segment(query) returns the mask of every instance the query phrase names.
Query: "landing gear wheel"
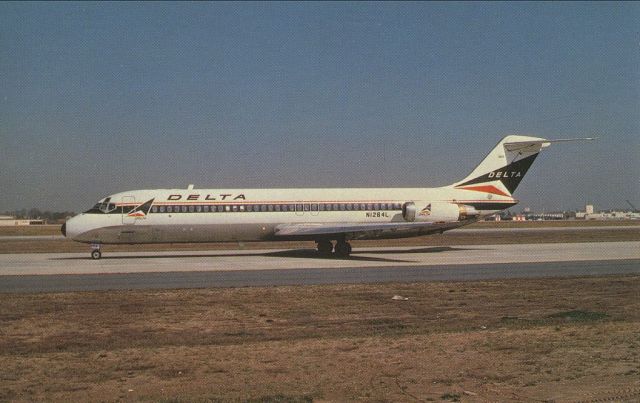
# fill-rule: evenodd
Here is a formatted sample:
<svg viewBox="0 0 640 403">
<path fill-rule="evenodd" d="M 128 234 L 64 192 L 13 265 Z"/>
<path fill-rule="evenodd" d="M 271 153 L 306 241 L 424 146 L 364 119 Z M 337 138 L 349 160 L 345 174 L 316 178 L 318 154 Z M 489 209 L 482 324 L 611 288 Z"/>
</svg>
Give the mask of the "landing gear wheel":
<svg viewBox="0 0 640 403">
<path fill-rule="evenodd" d="M 93 250 L 91 253 L 91 258 L 95 260 L 97 260 L 101 258 L 101 251 L 99 250 Z"/>
<path fill-rule="evenodd" d="M 324 241 L 318 241 L 317 244 L 317 249 L 320 254 L 325 255 L 330 255 L 333 250 L 333 245 L 330 241 L 326 240 L 322 240 Z"/>
<path fill-rule="evenodd" d="M 338 256 L 349 256 L 352 250 L 352 248 L 349 242 L 338 242 L 335 247 L 335 254 Z"/>
</svg>

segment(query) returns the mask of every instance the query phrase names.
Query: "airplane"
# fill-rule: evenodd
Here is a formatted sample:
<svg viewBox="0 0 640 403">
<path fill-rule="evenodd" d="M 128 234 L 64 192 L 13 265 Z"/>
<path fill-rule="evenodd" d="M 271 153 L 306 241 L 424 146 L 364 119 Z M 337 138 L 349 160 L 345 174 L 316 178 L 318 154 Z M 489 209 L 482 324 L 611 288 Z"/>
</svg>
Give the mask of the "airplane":
<svg viewBox="0 0 640 403">
<path fill-rule="evenodd" d="M 75 241 L 92 244 L 91 258 L 101 259 L 101 244 L 129 244 L 309 240 L 316 241 L 318 252 L 323 255 L 348 256 L 352 251 L 350 240 L 367 239 L 404 238 L 439 233 L 466 225 L 514 206 L 519 202 L 512 195 L 541 150 L 552 143 L 580 140 L 593 140 L 593 138 L 548 140 L 543 138 L 518 135 L 510 135 L 503 138 L 467 177 L 450 185 L 435 188 L 253 189 L 196 189 L 190 184 L 187 189 L 132 190 L 111 195 L 100 200 L 90 209 L 69 219 L 61 228 L 63 235 Z"/>
</svg>

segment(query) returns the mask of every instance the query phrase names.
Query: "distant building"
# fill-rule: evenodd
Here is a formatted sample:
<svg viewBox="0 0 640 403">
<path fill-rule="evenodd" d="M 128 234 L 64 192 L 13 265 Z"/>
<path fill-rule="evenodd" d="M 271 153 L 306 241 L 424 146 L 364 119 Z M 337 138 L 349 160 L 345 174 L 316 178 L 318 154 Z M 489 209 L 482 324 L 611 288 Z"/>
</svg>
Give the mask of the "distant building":
<svg viewBox="0 0 640 403">
<path fill-rule="evenodd" d="M 606 211 L 596 212 L 593 205 L 585 205 L 585 212 L 576 212 L 576 219 L 595 220 L 612 220 L 635 219 L 640 219 L 640 213 L 633 212 L 627 211 Z"/>
<path fill-rule="evenodd" d="M 45 223 L 44 220 L 36 219 L 16 219 L 15 217 L 2 215 L 0 218 L 0 226 L 19 226 L 38 225 L 42 225 Z"/>
<path fill-rule="evenodd" d="M 484 218 L 483 220 L 486 221 L 501 221 L 501 217 L 500 214 L 495 214 Z"/>
</svg>

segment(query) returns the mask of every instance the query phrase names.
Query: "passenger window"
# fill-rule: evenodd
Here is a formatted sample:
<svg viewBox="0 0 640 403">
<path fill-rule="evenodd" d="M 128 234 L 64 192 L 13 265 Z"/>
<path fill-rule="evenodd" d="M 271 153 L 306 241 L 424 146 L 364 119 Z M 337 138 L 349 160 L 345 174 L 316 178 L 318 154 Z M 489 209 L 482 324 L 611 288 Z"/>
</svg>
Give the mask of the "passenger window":
<svg viewBox="0 0 640 403">
<path fill-rule="evenodd" d="M 159 210 L 160 213 L 164 213 L 165 211 L 165 206 L 161 206 L 160 205 Z"/>
<path fill-rule="evenodd" d="M 296 211 L 303 211 L 303 205 L 301 204 L 296 204 Z"/>
<path fill-rule="evenodd" d="M 304 204 L 304 211 L 309 211 L 310 209 L 310 205 L 308 204 Z"/>
<path fill-rule="evenodd" d="M 192 205 L 188 206 L 188 211 L 191 213 L 195 212 L 194 211 L 194 207 L 195 206 Z"/>
<path fill-rule="evenodd" d="M 172 206 L 167 206 L 166 208 L 168 213 L 171 213 L 173 209 L 172 210 Z"/>
<path fill-rule="evenodd" d="M 239 211 L 238 210 L 238 206 L 237 205 L 233 205 L 232 207 L 232 211 L 235 212 Z"/>
<path fill-rule="evenodd" d="M 318 204 L 311 204 L 311 211 L 318 211 Z"/>
<path fill-rule="evenodd" d="M 326 209 L 326 205 L 324 204 L 319 204 L 319 210 L 321 211 L 325 211 Z"/>
<path fill-rule="evenodd" d="M 267 206 L 265 205 L 261 205 L 260 207 L 260 211 L 262 212 L 266 212 L 267 210 Z"/>
<path fill-rule="evenodd" d="M 366 205 L 364 204 L 360 204 L 360 210 L 366 210 Z"/>
</svg>

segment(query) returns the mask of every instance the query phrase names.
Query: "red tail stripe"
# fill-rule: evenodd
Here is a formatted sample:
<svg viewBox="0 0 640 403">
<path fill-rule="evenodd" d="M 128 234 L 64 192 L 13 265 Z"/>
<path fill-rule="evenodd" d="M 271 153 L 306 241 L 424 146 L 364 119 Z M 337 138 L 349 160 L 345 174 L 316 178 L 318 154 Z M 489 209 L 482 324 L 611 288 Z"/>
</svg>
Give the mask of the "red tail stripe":
<svg viewBox="0 0 640 403">
<path fill-rule="evenodd" d="M 469 190 L 483 192 L 488 193 L 505 196 L 511 196 L 503 191 L 492 185 L 484 185 L 482 186 L 474 186 L 460 187 L 459 189 Z"/>
</svg>

